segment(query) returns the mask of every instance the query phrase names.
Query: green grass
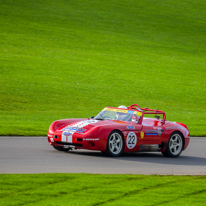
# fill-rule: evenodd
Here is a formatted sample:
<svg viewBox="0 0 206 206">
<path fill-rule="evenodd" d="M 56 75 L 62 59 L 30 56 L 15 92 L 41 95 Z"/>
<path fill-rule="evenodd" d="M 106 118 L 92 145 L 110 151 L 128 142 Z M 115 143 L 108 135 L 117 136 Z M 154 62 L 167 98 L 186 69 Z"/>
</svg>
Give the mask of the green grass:
<svg viewBox="0 0 206 206">
<path fill-rule="evenodd" d="M 51 122 L 58 119 L 77 117 L 89 117 L 96 114 L 106 106 L 128 105 L 136 103 L 143 107 L 164 110 L 167 114 L 167 120 L 182 122 L 188 125 L 192 136 L 206 136 L 206 73 L 205 69 L 206 57 L 206 2 L 202 0 L 159 0 L 147 0 L 143 1 L 127 0 L 77 0 L 73 1 L 57 0 L 35 0 L 30 1 L 22 0 L 0 0 L 0 135 L 46 135 Z"/>
<path fill-rule="evenodd" d="M 62 205 L 97 206 L 103 205 L 136 206 L 146 206 L 163 205 L 174 206 L 178 205 L 197 206 L 205 205 L 206 197 L 206 176 L 158 176 L 153 175 L 149 176 L 143 175 L 104 175 L 82 174 L 57 174 L 52 174 L 1 174 L 0 177 L 0 205 L 7 206 L 33 205 L 58 206 Z"/>
</svg>

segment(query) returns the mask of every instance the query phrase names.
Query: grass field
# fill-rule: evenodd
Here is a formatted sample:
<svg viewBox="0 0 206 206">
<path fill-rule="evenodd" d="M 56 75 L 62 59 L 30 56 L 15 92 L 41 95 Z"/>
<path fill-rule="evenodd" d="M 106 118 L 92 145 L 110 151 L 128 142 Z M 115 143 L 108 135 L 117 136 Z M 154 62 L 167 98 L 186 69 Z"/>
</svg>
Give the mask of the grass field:
<svg viewBox="0 0 206 206">
<path fill-rule="evenodd" d="M 174 206 L 179 205 L 186 206 L 201 206 L 205 205 L 206 197 L 206 176 L 162 176 L 128 175 L 101 175 L 79 174 L 26 174 L 22 175 L 0 174 L 0 205 L 5 206 L 36 205 L 54 206 L 66 205 L 75 206 L 73 205 L 85 206 L 115 205 L 123 206 L 148 206 L 161 205 Z"/>
<path fill-rule="evenodd" d="M 206 72 L 205 68 L 206 64 L 206 1 L 200 0 L 193 1 L 189 0 L 146 0 L 142 1 L 128 0 L 94 0 L 67 0 L 34 0 L 30 1 L 24 0 L 0 0 L 0 135 L 46 135 L 50 123 L 57 119 L 77 117 L 89 117 L 96 114 L 106 106 L 128 105 L 136 103 L 143 107 L 165 110 L 168 120 L 182 122 L 187 124 L 193 136 L 206 136 Z"/>
</svg>

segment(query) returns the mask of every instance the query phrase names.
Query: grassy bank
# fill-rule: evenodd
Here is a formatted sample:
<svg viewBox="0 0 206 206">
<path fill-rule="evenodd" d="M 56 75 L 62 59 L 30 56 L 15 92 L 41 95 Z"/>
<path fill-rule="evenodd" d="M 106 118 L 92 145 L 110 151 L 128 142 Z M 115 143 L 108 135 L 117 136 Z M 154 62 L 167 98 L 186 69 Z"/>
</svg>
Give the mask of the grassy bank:
<svg viewBox="0 0 206 206">
<path fill-rule="evenodd" d="M 136 103 L 142 107 L 146 107 L 163 110 L 168 114 L 166 119 L 186 123 L 194 137 L 206 135 L 206 87 L 205 83 L 206 75 L 205 69 L 206 57 L 206 16 L 205 12 L 206 2 L 199 0 L 195 1 L 189 0 L 179 1 L 175 0 L 159 1 L 154 0 L 138 1 L 113 0 L 97 1 L 88 0 L 66 1 L 62 0 L 58 1 L 40 0 L 32 1 L 20 0 L 16 1 L 10 0 L 0 0 L 0 128 L 0 135 L 46 135 L 50 123 L 57 119 L 77 117 L 89 117 L 96 114 L 106 106 L 128 105 Z"/>
<path fill-rule="evenodd" d="M 4 206 L 19 205 L 83 205 L 93 206 L 102 205 L 119 205 L 132 206 L 136 205 L 140 206 L 159 205 L 205 205 L 206 195 L 206 176 L 162 176 L 128 175 L 101 175 L 79 174 L 24 174 L 20 175 L 4 174 L 0 174 L 0 200 L 1 198 L 0 205 Z"/>
</svg>

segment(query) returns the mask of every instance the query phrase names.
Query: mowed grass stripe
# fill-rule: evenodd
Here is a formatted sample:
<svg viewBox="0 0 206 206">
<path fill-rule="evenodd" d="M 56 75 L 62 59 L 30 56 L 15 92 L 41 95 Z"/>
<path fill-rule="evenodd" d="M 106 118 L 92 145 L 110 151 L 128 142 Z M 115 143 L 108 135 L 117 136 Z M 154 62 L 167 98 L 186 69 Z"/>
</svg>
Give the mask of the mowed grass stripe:
<svg viewBox="0 0 206 206">
<path fill-rule="evenodd" d="M 173 205 L 177 204 L 177 200 L 184 198 L 184 199 L 190 197 L 190 196 L 199 194 L 203 193 L 204 196 L 206 192 L 205 188 L 201 190 L 196 190 L 192 192 L 186 193 L 183 195 L 179 192 L 176 193 L 175 191 L 178 188 L 180 180 L 176 180 L 165 182 L 164 183 L 164 179 L 162 184 L 160 178 L 158 183 L 152 186 L 148 186 L 146 183 L 144 187 L 140 189 L 136 190 L 129 191 L 131 190 L 127 187 L 128 192 L 125 192 L 114 198 L 112 198 L 106 201 L 97 203 L 98 204 L 94 204 L 94 206 L 105 205 L 103 204 L 108 203 L 108 205 L 121 205 L 121 202 L 126 199 L 130 200 L 132 198 L 137 200 L 137 196 L 143 197 L 143 199 L 140 198 L 139 201 L 146 201 L 146 203 L 134 202 L 130 203 L 128 200 L 128 205 L 133 205 L 131 204 L 140 205 L 161 205 L 167 203 L 169 203 Z M 167 194 L 168 195 L 163 198 L 163 194 L 158 193 L 163 190 L 169 190 Z M 196 177 L 191 180 L 194 181 L 201 179 L 205 179 L 205 177 L 200 177 L 196 178 Z M 147 197 L 144 196 L 149 196 L 151 200 L 151 203 L 147 201 Z M 181 182 L 184 182 L 189 180 L 187 179 L 183 179 L 185 180 L 181 180 Z M 175 190 L 171 189 L 175 186 Z M 182 189 L 181 187 L 181 193 L 183 188 Z M 157 195 L 159 195 L 158 199 Z M 164 199 L 164 201 L 161 200 Z M 111 203 L 114 202 L 113 204 Z"/>
<path fill-rule="evenodd" d="M 204 115 L 206 111 L 206 87 L 205 83 L 206 75 L 205 68 L 206 58 L 206 29 L 205 24 L 206 20 L 205 9 L 206 4 L 203 0 L 163 1 L 147 0 L 143 2 L 130 0 L 94 1 L 89 0 L 65 1 L 51 1 L 1 0 L 0 15 L 0 120 L 0 135 L 46 135 L 50 123 L 58 119 L 81 117 L 89 117 L 96 114 L 106 106 L 128 105 L 136 103 L 143 107 L 164 110 L 167 114 L 167 119 L 187 124 L 193 136 L 206 136 L 206 124 Z"/>
<path fill-rule="evenodd" d="M 10 174 L 0 174 L 0 183 L 1 187 L 0 194 L 1 200 L 0 205 L 62 205 L 68 204 L 71 205 L 134 205 L 159 205 L 163 204 L 172 205 L 204 205 L 206 192 L 206 176 L 165 176 L 153 175 L 149 176 L 143 175 L 102 175 L 80 174 L 24 174 L 20 175 Z"/>
</svg>

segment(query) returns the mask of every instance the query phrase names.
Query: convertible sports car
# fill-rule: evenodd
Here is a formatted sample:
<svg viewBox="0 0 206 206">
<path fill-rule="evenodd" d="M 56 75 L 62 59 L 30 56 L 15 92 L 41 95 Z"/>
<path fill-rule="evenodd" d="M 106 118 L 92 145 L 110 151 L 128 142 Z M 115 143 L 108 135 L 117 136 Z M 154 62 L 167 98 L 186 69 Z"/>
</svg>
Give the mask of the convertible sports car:
<svg viewBox="0 0 206 206">
<path fill-rule="evenodd" d="M 109 156 L 118 156 L 125 152 L 153 152 L 155 151 L 160 152 L 167 157 L 178 157 L 182 151 L 186 149 L 189 143 L 190 139 L 189 131 L 186 125 L 178 122 L 171 122 L 166 120 L 166 115 L 164 111 L 148 109 L 149 108 L 140 108 L 136 103 L 128 107 L 124 106 L 117 107 L 105 107 L 96 117 L 92 117 L 88 119 L 68 119 L 58 120 L 52 123 L 48 132 L 48 141 L 56 150 L 63 151 L 67 151 L 73 148 L 78 149 L 82 149 L 97 150 Z"/>
</svg>

